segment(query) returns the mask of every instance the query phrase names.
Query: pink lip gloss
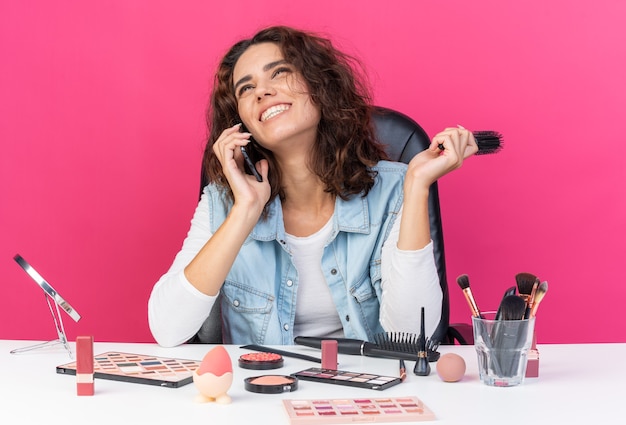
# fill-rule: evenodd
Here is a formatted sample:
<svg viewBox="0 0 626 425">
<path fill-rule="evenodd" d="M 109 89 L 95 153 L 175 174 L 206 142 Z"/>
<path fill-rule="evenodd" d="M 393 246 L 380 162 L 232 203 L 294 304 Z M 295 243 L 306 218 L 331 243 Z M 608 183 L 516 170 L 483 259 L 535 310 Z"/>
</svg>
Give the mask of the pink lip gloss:
<svg viewBox="0 0 626 425">
<path fill-rule="evenodd" d="M 94 369 L 93 346 L 93 336 L 78 336 L 76 339 L 76 356 L 77 354 L 76 369 L 77 395 L 82 396 L 89 396 L 94 395 Z"/>
<path fill-rule="evenodd" d="M 322 369 L 337 370 L 338 341 L 334 340 L 321 340 L 321 357 Z"/>
</svg>

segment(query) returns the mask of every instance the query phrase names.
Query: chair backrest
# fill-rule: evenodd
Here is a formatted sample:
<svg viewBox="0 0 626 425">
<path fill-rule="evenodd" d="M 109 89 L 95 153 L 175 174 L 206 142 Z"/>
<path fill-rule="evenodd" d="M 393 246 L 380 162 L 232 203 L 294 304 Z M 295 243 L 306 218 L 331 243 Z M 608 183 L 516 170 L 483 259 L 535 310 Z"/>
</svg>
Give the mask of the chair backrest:
<svg viewBox="0 0 626 425">
<path fill-rule="evenodd" d="M 386 150 L 391 160 L 407 163 L 418 153 L 427 148 L 430 143 L 430 139 L 422 127 L 409 117 L 397 111 L 381 107 L 376 107 L 372 116 L 379 141 L 386 146 Z M 448 330 L 449 326 L 449 301 L 441 216 L 437 183 L 435 182 L 431 187 L 428 201 L 431 233 L 434 247 L 434 255 L 443 294 L 442 309 L 442 316 L 439 324 L 430 339 L 449 344 Z M 222 343 L 222 327 L 220 302 L 216 302 L 212 311 L 198 333 L 188 342 L 209 343 Z M 200 195 L 207 183 L 207 179 L 203 169 L 201 177 Z M 416 308 L 420 307 L 416 303 Z"/>
<path fill-rule="evenodd" d="M 378 140 L 386 146 L 386 150 L 391 160 L 407 163 L 417 154 L 428 147 L 431 141 L 427 134 L 417 122 L 403 113 L 387 108 L 377 107 L 373 114 L 373 118 Z M 443 343 L 449 343 L 448 331 L 450 310 L 445 258 L 443 233 L 437 181 L 431 185 L 428 202 L 431 236 L 433 243 L 435 262 L 443 295 L 442 304 L 442 314 L 439 324 L 432 334 L 431 339 Z"/>
</svg>

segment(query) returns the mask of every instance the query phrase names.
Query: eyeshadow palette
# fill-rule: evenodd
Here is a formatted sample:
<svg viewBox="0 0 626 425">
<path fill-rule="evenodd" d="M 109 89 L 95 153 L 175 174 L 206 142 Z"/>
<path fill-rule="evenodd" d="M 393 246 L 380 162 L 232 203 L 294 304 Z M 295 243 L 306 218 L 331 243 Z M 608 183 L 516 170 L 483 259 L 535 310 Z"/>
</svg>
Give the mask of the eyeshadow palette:
<svg viewBox="0 0 626 425">
<path fill-rule="evenodd" d="M 116 352 L 108 352 L 94 356 L 94 377 L 104 379 L 153 385 L 165 387 L 176 388 L 189 384 L 193 381 L 193 373 L 200 365 L 200 361 L 158 357 L 146 355 Z M 76 375 L 76 361 L 55 367 L 58 374 Z"/>
<path fill-rule="evenodd" d="M 303 425 L 323 423 L 335 424 L 346 423 L 375 422 L 410 422 L 436 420 L 435 414 L 417 397 L 409 397 L 381 398 L 347 399 L 323 399 L 307 400 L 285 399 L 283 403 L 292 425 Z"/>
<path fill-rule="evenodd" d="M 355 372 L 318 368 L 313 367 L 294 373 L 291 375 L 303 380 L 358 387 L 376 390 L 383 390 L 398 384 L 402 382 L 401 378 L 397 377 L 383 376 L 374 374 Z"/>
</svg>

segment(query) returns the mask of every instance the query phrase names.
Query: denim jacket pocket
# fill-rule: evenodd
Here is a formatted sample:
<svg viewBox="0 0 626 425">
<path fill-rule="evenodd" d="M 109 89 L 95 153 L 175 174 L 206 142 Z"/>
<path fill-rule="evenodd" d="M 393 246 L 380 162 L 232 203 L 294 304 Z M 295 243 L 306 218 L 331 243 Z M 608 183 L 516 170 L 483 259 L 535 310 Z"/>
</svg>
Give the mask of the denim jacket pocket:
<svg viewBox="0 0 626 425">
<path fill-rule="evenodd" d="M 252 335 L 258 344 L 264 340 L 271 317 L 275 297 L 271 294 L 260 291 L 256 288 L 231 281 L 226 281 L 222 288 L 222 311 L 223 319 L 226 325 L 224 329 L 229 329 L 229 335 L 225 335 L 225 343 L 239 343 L 243 337 L 248 341 Z"/>
<path fill-rule="evenodd" d="M 356 302 L 352 304 L 353 306 L 353 313 L 361 316 L 359 320 L 361 331 L 368 335 L 366 339 L 370 339 L 375 334 L 383 331 L 379 321 L 379 313 L 380 305 L 377 292 L 370 279 L 369 275 L 364 275 L 357 284 L 353 286 L 350 292 Z"/>
<path fill-rule="evenodd" d="M 376 297 L 376 293 L 371 283 L 370 277 L 368 275 L 364 275 L 351 289 L 350 291 L 352 295 L 356 300 L 360 304 Z"/>
</svg>

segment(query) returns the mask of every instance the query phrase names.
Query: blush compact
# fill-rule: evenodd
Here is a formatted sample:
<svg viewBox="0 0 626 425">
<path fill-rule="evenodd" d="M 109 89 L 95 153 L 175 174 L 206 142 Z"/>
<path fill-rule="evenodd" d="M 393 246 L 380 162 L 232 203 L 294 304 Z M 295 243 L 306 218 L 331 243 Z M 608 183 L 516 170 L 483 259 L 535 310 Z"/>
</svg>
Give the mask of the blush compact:
<svg viewBox="0 0 626 425">
<path fill-rule="evenodd" d="M 264 375 L 262 376 L 250 377 L 245 379 L 245 389 L 251 392 L 267 394 L 277 394 L 285 392 L 292 392 L 297 390 L 298 380 L 295 376 L 275 375 Z"/>
<path fill-rule="evenodd" d="M 246 369 L 263 370 L 279 368 L 283 366 L 283 359 L 281 355 L 275 353 L 263 352 L 257 352 L 255 353 L 249 353 L 241 355 L 238 362 L 239 366 Z"/>
</svg>

